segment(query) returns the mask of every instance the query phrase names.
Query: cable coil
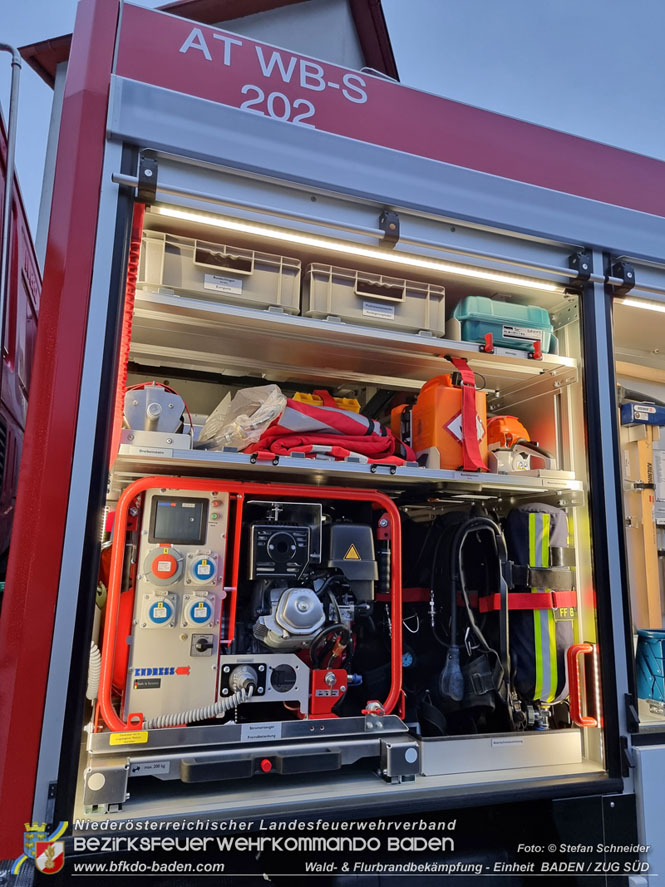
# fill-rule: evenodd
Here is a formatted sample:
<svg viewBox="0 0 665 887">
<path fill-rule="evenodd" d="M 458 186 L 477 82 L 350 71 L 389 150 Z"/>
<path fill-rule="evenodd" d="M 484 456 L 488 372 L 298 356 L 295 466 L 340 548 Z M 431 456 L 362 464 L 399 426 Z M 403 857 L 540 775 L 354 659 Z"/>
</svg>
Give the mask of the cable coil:
<svg viewBox="0 0 665 887">
<path fill-rule="evenodd" d="M 222 699 L 211 705 L 192 710 L 162 715 L 144 722 L 143 728 L 147 730 L 178 726 L 183 724 L 206 720 L 223 714 L 233 708 L 248 701 L 253 693 L 254 686 L 250 684 L 249 689 L 243 688 L 239 690 L 232 695 Z"/>
<path fill-rule="evenodd" d="M 89 662 L 88 679 L 86 693 L 86 698 L 91 701 L 97 700 L 101 668 L 101 661 L 102 657 L 99 648 L 96 643 L 92 642 L 89 657 Z"/>
</svg>

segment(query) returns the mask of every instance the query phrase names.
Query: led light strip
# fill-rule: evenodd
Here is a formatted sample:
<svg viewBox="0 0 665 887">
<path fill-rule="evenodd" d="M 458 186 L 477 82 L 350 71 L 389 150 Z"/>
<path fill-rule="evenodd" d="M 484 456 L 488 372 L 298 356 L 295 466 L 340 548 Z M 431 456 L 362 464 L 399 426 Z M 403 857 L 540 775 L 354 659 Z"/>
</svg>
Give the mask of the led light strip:
<svg viewBox="0 0 665 887">
<path fill-rule="evenodd" d="M 563 291 L 563 286 L 534 279 L 513 276 L 414 256 L 392 250 L 381 250 L 340 241 L 331 240 L 322 237 L 294 232 L 217 216 L 194 213 L 170 207 L 158 206 L 153 209 L 160 214 L 171 218 L 198 223 L 289 243 L 313 247 L 346 255 L 374 259 L 381 262 L 435 271 L 442 273 L 498 283 L 513 287 L 521 287 L 555 293 Z"/>
<path fill-rule="evenodd" d="M 618 303 L 629 307 L 633 307 L 665 313 L 665 303 L 657 303 L 649 301 L 633 299 L 627 298 L 629 299 L 617 299 Z"/>
</svg>

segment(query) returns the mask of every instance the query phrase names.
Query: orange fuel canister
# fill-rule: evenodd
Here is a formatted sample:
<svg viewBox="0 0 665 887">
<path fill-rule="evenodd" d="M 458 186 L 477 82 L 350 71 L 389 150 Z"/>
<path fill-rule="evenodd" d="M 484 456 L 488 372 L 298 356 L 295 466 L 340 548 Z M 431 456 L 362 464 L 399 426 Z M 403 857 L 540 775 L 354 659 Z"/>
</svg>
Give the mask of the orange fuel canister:
<svg viewBox="0 0 665 887">
<path fill-rule="evenodd" d="M 442 375 L 429 380 L 420 391 L 412 413 L 412 445 L 420 464 L 427 467 L 454 470 L 466 468 L 463 426 L 463 386 L 454 386 L 451 375 Z M 476 433 L 482 462 L 486 470 L 488 457 L 486 394 L 482 391 L 471 391 L 470 396 L 475 395 Z"/>
</svg>

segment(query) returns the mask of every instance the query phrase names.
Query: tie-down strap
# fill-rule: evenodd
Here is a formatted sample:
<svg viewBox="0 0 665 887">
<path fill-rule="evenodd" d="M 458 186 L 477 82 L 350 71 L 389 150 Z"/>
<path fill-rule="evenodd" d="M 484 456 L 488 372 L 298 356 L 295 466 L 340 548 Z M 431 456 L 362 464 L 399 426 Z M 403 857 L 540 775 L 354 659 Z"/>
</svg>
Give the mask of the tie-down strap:
<svg viewBox="0 0 665 887">
<path fill-rule="evenodd" d="M 508 592 L 508 610 L 551 610 L 563 608 L 575 608 L 577 604 L 577 593 L 573 590 L 568 591 L 534 592 L 523 593 Z M 478 609 L 482 613 L 501 610 L 501 597 L 498 593 L 478 598 Z"/>
<path fill-rule="evenodd" d="M 574 571 L 567 567 L 538 567 L 522 565 L 507 561 L 502 566 L 503 574 L 509 588 L 523 587 L 530 588 L 539 588 L 556 591 L 571 591 L 574 587 Z"/>
<path fill-rule="evenodd" d="M 464 358 L 460 358 L 449 355 L 445 358 L 454 366 L 461 376 L 462 398 L 461 423 L 462 431 L 463 471 L 487 471 L 488 469 L 481 455 L 478 437 L 478 415 L 476 405 L 476 386 L 475 375 Z"/>
</svg>

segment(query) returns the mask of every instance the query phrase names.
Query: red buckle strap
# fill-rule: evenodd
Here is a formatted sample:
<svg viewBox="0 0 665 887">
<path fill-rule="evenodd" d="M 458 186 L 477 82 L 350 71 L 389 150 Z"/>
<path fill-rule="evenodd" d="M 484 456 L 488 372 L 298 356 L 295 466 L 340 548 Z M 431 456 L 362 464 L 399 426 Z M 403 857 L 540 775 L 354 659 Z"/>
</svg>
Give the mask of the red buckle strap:
<svg viewBox="0 0 665 887">
<path fill-rule="evenodd" d="M 338 408 L 335 400 L 328 390 L 324 389 L 318 389 L 313 391 L 313 395 L 317 395 L 321 398 L 323 406 L 328 407 Z"/>
<path fill-rule="evenodd" d="M 446 359 L 452 364 L 460 374 L 462 381 L 462 421 L 463 471 L 489 471 L 483 461 L 480 451 L 477 428 L 476 390 L 475 375 L 465 359 L 448 355 Z"/>
<path fill-rule="evenodd" d="M 509 592 L 508 597 L 508 610 L 535 610 L 569 608 L 577 607 L 577 597 L 576 590 L 568 591 L 519 593 Z M 501 610 L 501 594 L 495 594 L 478 598 L 478 610 L 483 613 Z"/>
</svg>

